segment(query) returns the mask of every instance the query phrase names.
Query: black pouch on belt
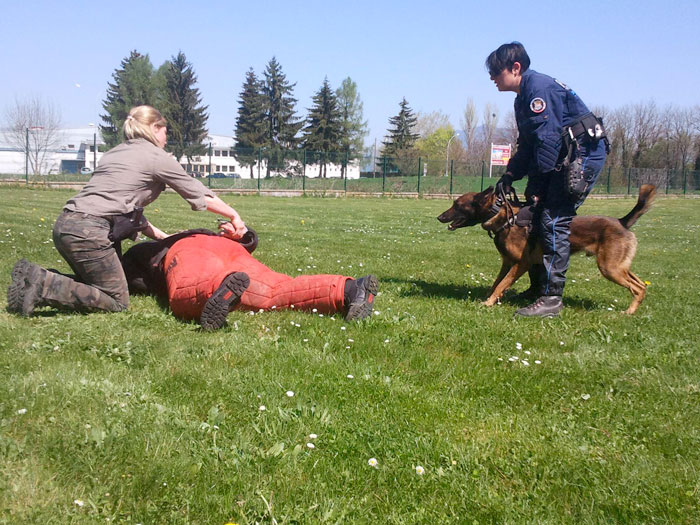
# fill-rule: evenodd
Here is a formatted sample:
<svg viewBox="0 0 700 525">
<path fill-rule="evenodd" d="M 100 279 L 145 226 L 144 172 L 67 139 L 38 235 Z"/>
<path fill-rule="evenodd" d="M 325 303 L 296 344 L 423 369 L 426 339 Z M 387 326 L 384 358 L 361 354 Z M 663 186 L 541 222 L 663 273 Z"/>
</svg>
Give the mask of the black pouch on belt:
<svg viewBox="0 0 700 525">
<path fill-rule="evenodd" d="M 567 187 L 569 196 L 572 202 L 577 202 L 586 191 L 588 187 L 588 181 L 585 180 L 583 169 L 583 163 L 581 157 L 577 156 L 574 160 L 569 163 L 567 175 Z"/>
<path fill-rule="evenodd" d="M 146 229 L 148 225 L 148 221 L 143 214 L 143 208 L 139 207 L 130 212 L 125 214 L 114 216 L 111 219 L 112 224 L 108 237 L 111 242 L 116 243 L 128 238 L 135 241 L 138 233 Z"/>
</svg>

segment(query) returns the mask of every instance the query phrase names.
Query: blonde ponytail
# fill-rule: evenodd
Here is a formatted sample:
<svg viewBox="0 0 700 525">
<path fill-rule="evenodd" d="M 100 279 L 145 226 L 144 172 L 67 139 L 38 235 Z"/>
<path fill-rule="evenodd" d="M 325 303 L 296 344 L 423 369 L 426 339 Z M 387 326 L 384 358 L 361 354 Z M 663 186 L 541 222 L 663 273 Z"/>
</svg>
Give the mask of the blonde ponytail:
<svg viewBox="0 0 700 525">
<path fill-rule="evenodd" d="M 123 127 L 124 136 L 128 140 L 139 138 L 143 138 L 157 146 L 160 147 L 156 138 L 151 131 L 151 125 L 155 124 L 157 128 L 166 126 L 167 122 L 160 112 L 151 106 L 145 105 L 140 105 L 132 108 L 126 118 Z"/>
</svg>

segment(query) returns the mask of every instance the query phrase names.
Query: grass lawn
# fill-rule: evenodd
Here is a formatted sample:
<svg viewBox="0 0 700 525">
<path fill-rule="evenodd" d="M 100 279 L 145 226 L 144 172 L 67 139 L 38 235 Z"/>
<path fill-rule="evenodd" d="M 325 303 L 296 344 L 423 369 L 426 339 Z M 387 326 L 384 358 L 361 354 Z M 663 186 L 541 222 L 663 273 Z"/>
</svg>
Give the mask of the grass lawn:
<svg viewBox="0 0 700 525">
<path fill-rule="evenodd" d="M 223 196 L 261 236 L 257 257 L 274 269 L 294 275 L 305 273 L 377 274 L 382 284 L 372 319 L 358 323 L 294 311 L 247 314 L 233 311 L 227 328 L 211 334 L 175 319 L 151 297 L 133 297 L 130 311 L 117 314 L 65 314 L 45 309 L 27 320 L 0 310 L 0 523 L 401 523 L 700 523 L 700 267 L 698 255 L 700 200 L 660 199 L 634 228 L 640 243 L 632 270 L 650 283 L 647 298 L 635 316 L 622 315 L 632 296 L 600 275 L 593 259 L 573 257 L 562 317 L 553 320 L 512 319 L 517 305 L 509 297 L 491 310 L 481 305 L 501 262 L 486 232 L 476 227 L 451 233 L 434 218 L 450 204 L 447 200 L 272 198 Z M 72 192 L 0 187 L 0 285 L 6 290 L 14 261 L 23 256 L 44 266 L 69 271 L 50 240 L 53 221 Z M 166 231 L 216 226 L 214 215 L 194 212 L 177 195 L 164 195 L 146 209 L 149 220 Z M 588 200 L 581 213 L 624 216 L 634 200 Z"/>
</svg>

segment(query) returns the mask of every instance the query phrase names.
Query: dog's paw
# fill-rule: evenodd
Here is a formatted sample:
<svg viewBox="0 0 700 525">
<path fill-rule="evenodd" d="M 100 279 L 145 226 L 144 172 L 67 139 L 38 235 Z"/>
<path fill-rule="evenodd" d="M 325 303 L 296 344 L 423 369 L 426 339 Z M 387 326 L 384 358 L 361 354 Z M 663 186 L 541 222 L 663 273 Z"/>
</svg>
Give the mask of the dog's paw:
<svg viewBox="0 0 700 525">
<path fill-rule="evenodd" d="M 482 304 L 483 305 L 489 307 L 491 307 L 498 303 L 498 299 L 493 297 L 489 297 L 488 299 L 483 301 Z"/>
</svg>

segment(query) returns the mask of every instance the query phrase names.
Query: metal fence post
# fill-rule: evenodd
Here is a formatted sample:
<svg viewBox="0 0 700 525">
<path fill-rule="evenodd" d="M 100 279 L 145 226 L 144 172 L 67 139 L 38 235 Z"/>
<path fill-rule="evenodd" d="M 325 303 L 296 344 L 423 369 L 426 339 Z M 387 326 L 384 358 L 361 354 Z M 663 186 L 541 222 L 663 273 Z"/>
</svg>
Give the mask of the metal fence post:
<svg viewBox="0 0 700 525">
<path fill-rule="evenodd" d="M 684 166 L 682 171 L 683 175 L 683 195 L 686 195 L 687 183 L 687 173 L 685 168 Z"/>
<path fill-rule="evenodd" d="M 27 126 L 26 131 L 26 138 L 25 159 L 25 181 L 28 186 L 28 175 L 29 153 L 29 129 Z"/>
<path fill-rule="evenodd" d="M 627 170 L 627 195 L 631 194 L 630 193 L 631 185 L 631 168 L 626 168 Z"/>
<path fill-rule="evenodd" d="M 382 193 L 386 192 L 385 191 L 386 173 L 386 157 L 383 158 L 382 175 Z"/>
<path fill-rule="evenodd" d="M 418 176 L 417 189 L 417 193 L 420 194 L 420 189 L 421 173 L 422 165 L 421 167 L 422 161 L 422 159 L 423 158 L 419 157 L 418 162 Z"/>
<path fill-rule="evenodd" d="M 208 178 L 208 182 L 209 188 L 211 188 L 212 180 L 212 144 L 210 141 L 208 150 L 209 160 L 209 166 L 208 164 L 209 169 Z"/>
<path fill-rule="evenodd" d="M 258 194 L 260 193 L 261 185 L 260 175 L 261 173 L 261 167 L 262 155 L 261 148 L 259 148 L 258 153 L 258 157 L 257 184 L 257 188 Z"/>
<path fill-rule="evenodd" d="M 346 149 L 345 156 L 343 173 L 344 171 L 344 189 L 346 195 L 347 193 L 347 178 L 348 172 L 347 174 L 348 164 L 348 153 Z"/>
<path fill-rule="evenodd" d="M 451 196 L 453 192 L 453 174 L 454 160 L 451 160 L 450 163 L 450 188 L 449 192 Z"/>
<path fill-rule="evenodd" d="M 669 169 L 667 169 L 666 181 L 666 185 L 665 192 L 667 195 L 669 192 L 670 176 L 671 170 Z"/>
<path fill-rule="evenodd" d="M 307 156 L 306 149 L 304 149 L 303 152 L 303 160 L 302 181 L 302 186 L 303 194 L 305 195 L 306 166 L 307 160 Z"/>
<path fill-rule="evenodd" d="M 607 194 L 610 194 L 610 189 L 611 171 L 611 166 L 608 167 L 607 187 Z"/>
<path fill-rule="evenodd" d="M 484 189 L 484 185 L 485 167 L 485 162 L 486 161 L 482 160 L 481 173 L 481 191 L 485 190 Z"/>
</svg>

